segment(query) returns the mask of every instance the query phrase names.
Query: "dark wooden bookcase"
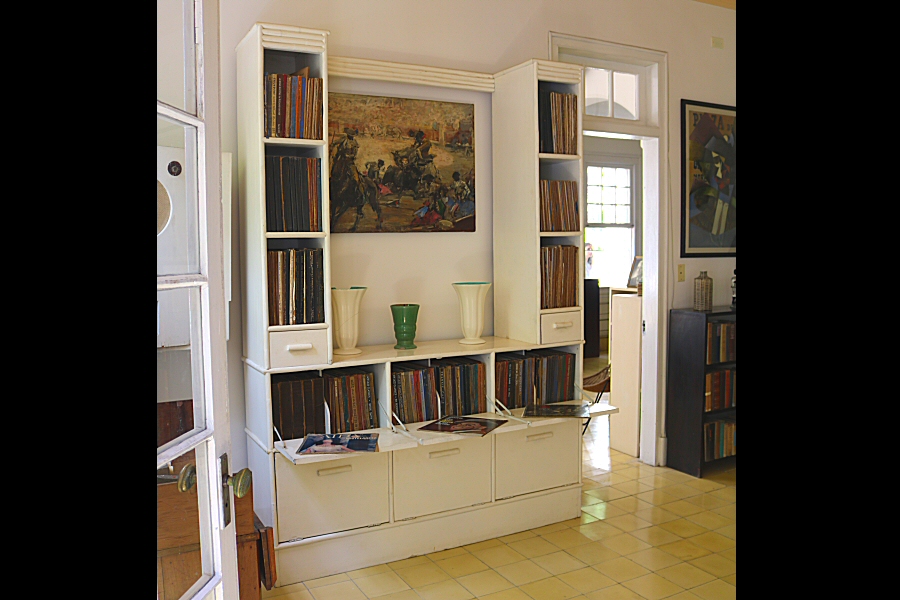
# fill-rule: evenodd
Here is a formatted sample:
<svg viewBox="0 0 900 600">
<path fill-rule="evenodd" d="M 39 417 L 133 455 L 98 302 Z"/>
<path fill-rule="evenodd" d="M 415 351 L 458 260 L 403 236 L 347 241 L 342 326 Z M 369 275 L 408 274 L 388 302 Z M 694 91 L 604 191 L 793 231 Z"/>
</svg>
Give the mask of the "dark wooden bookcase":
<svg viewBox="0 0 900 600">
<path fill-rule="evenodd" d="M 670 310 L 667 367 L 666 424 L 667 447 L 666 466 L 699 478 L 711 470 L 735 466 L 736 455 L 706 460 L 705 426 L 714 422 L 736 423 L 736 394 L 733 406 L 707 409 L 706 400 L 708 381 L 719 374 L 730 370 L 732 386 L 736 383 L 736 335 L 726 342 L 725 348 L 716 347 L 710 352 L 710 330 L 716 331 L 720 324 L 731 324 L 728 331 L 736 333 L 736 309 L 729 306 L 718 306 L 709 311 L 695 311 L 691 309 L 674 309 Z"/>
</svg>

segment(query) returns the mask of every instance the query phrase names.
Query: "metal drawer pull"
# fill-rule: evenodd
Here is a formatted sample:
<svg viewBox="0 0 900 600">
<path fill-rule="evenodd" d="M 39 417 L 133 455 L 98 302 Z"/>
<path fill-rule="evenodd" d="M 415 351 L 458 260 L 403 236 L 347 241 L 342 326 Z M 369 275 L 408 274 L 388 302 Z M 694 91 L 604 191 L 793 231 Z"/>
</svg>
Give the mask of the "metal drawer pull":
<svg viewBox="0 0 900 600">
<path fill-rule="evenodd" d="M 549 438 L 553 436 L 553 432 L 547 432 L 543 433 L 526 436 L 526 441 L 536 441 Z"/>
<path fill-rule="evenodd" d="M 309 350 L 313 348 L 313 345 L 310 343 L 300 343 L 298 344 L 291 344 L 286 347 L 287 351 L 292 351 Z"/>
<path fill-rule="evenodd" d="M 455 455 L 460 453 L 460 448 L 453 448 L 453 449 L 431 452 L 429 454 L 429 458 L 438 458 L 442 457 Z"/>
<path fill-rule="evenodd" d="M 352 471 L 352 465 L 347 464 L 337 467 L 317 470 L 317 476 L 324 476 L 337 474 Z"/>
<path fill-rule="evenodd" d="M 571 321 L 567 321 L 569 322 L 561 322 L 553 323 L 553 328 L 555 329 L 568 328 L 573 326 L 573 322 Z"/>
</svg>

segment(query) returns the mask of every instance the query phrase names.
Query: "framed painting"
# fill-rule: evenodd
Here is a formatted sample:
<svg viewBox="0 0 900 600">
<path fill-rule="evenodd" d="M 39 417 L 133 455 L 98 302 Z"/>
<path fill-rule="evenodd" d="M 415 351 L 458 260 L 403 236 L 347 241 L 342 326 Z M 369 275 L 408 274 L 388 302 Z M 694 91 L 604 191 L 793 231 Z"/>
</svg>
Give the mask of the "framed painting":
<svg viewBox="0 0 900 600">
<path fill-rule="evenodd" d="M 681 257 L 736 257 L 736 107 L 681 99 L 682 190 L 681 209 Z"/>
<path fill-rule="evenodd" d="M 338 93 L 330 93 L 328 100 L 328 132 L 330 159 L 329 185 L 331 233 L 426 232 L 475 232 L 475 157 L 474 104 Z"/>
</svg>

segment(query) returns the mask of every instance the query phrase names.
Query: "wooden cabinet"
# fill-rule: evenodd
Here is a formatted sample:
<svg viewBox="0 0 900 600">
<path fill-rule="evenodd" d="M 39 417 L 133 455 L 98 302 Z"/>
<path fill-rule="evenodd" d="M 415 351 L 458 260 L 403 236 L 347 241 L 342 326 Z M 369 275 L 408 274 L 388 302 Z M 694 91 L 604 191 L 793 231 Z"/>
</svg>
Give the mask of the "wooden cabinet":
<svg viewBox="0 0 900 600">
<path fill-rule="evenodd" d="M 641 383 L 642 355 L 642 296 L 629 294 L 616 294 L 611 297 L 609 358 L 615 377 L 611 378 L 610 391 L 610 401 L 614 402 L 619 412 L 610 418 L 610 448 L 637 458 L 640 454 Z"/>
<path fill-rule="evenodd" d="M 736 460 L 736 308 L 723 306 L 707 311 L 696 311 L 689 309 L 674 309 L 670 311 L 668 346 L 666 412 L 667 466 L 696 477 L 701 477 L 712 468 L 733 466 Z"/>
</svg>

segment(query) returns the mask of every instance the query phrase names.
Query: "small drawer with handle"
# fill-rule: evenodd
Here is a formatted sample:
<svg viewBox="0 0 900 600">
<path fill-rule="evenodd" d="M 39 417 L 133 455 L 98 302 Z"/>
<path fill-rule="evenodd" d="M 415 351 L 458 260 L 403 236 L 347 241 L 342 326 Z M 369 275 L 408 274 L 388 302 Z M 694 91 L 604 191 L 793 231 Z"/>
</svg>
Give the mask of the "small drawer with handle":
<svg viewBox="0 0 900 600">
<path fill-rule="evenodd" d="M 307 329 L 309 330 L 285 331 L 273 331 L 269 333 L 269 351 L 270 368 L 294 367 L 323 364 L 327 364 L 327 353 L 328 329 Z"/>
<path fill-rule="evenodd" d="M 581 316 L 581 309 L 569 311 L 545 314 L 541 315 L 541 344 L 571 341 L 579 341 L 582 339 Z"/>
</svg>

